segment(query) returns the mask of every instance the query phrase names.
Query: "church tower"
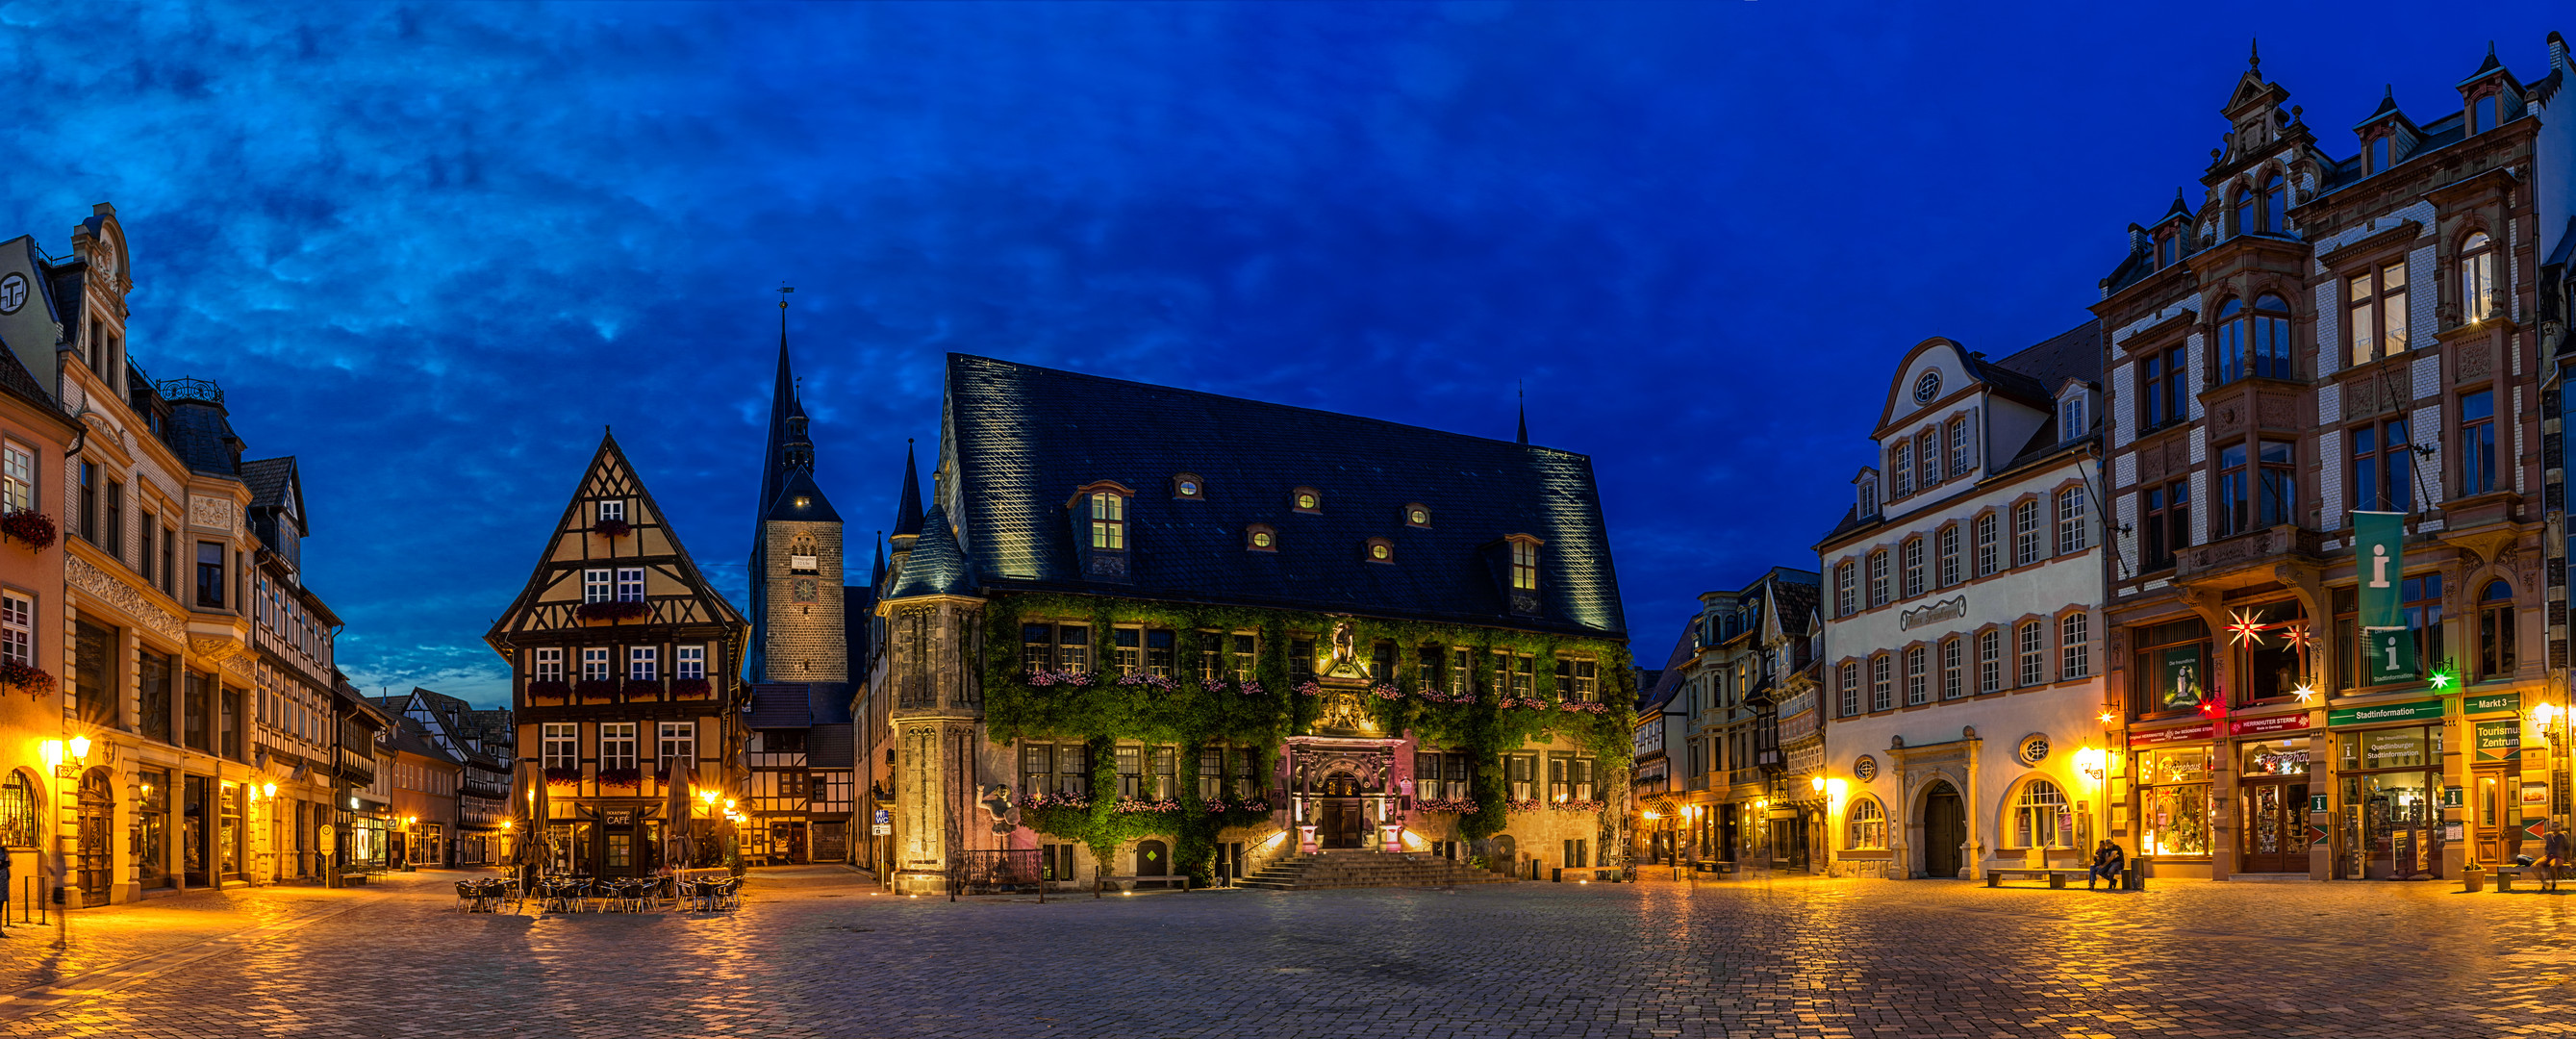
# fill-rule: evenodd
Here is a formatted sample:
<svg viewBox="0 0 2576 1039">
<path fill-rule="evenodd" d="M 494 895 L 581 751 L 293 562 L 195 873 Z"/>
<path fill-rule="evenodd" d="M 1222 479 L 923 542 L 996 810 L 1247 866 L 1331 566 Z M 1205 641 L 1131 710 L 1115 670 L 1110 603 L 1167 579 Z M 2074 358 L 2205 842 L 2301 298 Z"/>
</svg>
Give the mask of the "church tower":
<svg viewBox="0 0 2576 1039">
<path fill-rule="evenodd" d="M 749 668 L 753 683 L 850 682 L 845 612 L 842 522 L 813 478 L 814 451 L 788 353 L 782 300 L 781 337 L 766 450 L 763 459 L 763 484 L 749 571 L 753 632 Z"/>
</svg>

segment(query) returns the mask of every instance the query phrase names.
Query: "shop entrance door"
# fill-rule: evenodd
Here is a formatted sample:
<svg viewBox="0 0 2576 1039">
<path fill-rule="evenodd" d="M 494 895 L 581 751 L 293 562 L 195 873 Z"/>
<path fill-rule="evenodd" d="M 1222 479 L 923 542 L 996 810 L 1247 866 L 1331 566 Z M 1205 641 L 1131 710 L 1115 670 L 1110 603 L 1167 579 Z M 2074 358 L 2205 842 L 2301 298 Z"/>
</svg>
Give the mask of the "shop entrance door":
<svg viewBox="0 0 2576 1039">
<path fill-rule="evenodd" d="M 1961 847 L 1966 841 L 1964 805 L 1956 790 L 1946 782 L 1937 780 L 1927 795 L 1923 812 L 1923 847 L 1924 877 L 1952 880 L 1958 876 L 1961 866 Z"/>
<path fill-rule="evenodd" d="M 2306 834 L 2307 784 L 2303 782 L 2248 782 L 2242 789 L 2244 823 L 2238 871 L 2250 873 L 2306 873 L 2310 867 Z"/>
<path fill-rule="evenodd" d="M 2466 807 L 2474 842 L 2473 851 L 2476 861 L 2491 866 L 2510 862 L 2515 855 L 2522 853 L 2518 803 L 2519 774 L 2503 768 L 2476 769 L 2470 785 L 2470 802 Z"/>
<path fill-rule="evenodd" d="M 109 770 L 103 767 L 91 769 L 83 775 L 78 791 L 77 882 L 81 889 L 83 906 L 106 905 L 110 898 L 113 850 L 112 828 L 113 816 L 112 780 Z"/>
<path fill-rule="evenodd" d="M 2438 861 L 2438 849 L 2433 844 L 2430 806 L 2420 787 L 2373 790 L 2366 796 L 2363 817 L 2369 860 L 2366 874 L 2372 879 L 2410 880 L 2439 873 L 2433 864 Z"/>
</svg>

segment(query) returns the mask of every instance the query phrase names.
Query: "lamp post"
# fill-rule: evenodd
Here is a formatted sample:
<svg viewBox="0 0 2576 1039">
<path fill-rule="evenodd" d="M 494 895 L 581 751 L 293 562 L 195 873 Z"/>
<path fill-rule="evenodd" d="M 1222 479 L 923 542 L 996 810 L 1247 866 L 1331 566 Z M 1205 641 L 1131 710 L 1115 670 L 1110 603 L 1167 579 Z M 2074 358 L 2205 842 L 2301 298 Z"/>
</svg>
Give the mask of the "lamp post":
<svg viewBox="0 0 2576 1039">
<path fill-rule="evenodd" d="M 71 734 L 67 740 L 46 740 L 41 746 L 41 752 L 48 766 L 56 775 L 58 790 L 68 788 L 78 798 L 78 778 L 85 768 L 91 742 L 85 735 Z M 52 948 L 68 949 L 68 842 L 77 838 L 57 835 L 52 866 L 51 898 L 58 926 L 58 934 Z"/>
</svg>

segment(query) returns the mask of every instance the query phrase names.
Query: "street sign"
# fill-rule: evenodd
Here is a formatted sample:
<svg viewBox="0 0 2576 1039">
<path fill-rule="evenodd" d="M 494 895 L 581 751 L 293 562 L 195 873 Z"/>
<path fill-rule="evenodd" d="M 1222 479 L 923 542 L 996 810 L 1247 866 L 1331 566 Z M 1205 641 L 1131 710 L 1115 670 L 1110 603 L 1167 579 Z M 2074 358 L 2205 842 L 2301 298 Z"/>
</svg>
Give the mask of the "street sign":
<svg viewBox="0 0 2576 1039">
<path fill-rule="evenodd" d="M 2441 796 L 2440 807 L 2447 808 L 2455 808 L 2464 806 L 2464 792 L 2461 786 L 2446 786 Z"/>
<path fill-rule="evenodd" d="M 890 826 L 890 810 L 881 808 L 874 811 L 873 824 L 880 827 Z"/>
<path fill-rule="evenodd" d="M 2519 758 L 2521 722 L 2518 718 L 2497 721 L 2479 722 L 2475 724 L 2474 733 L 2475 760 L 2482 763 L 2512 760 Z"/>
<path fill-rule="evenodd" d="M 2309 810 L 2313 813 L 2322 813 L 2328 811 L 2328 795 L 2318 794 L 2310 796 L 2310 805 Z"/>
<path fill-rule="evenodd" d="M 878 836 L 885 836 L 891 834 L 891 824 L 881 823 L 872 824 L 872 834 Z"/>
<path fill-rule="evenodd" d="M 2328 842 L 2330 834 L 2328 828 L 2314 824 L 2308 824 L 2307 829 L 2310 847 L 2324 846 Z"/>
<path fill-rule="evenodd" d="M 2477 714 L 2502 712 L 2515 713 L 2519 711 L 2519 693 L 2502 693 L 2464 697 L 2463 714 Z"/>
<path fill-rule="evenodd" d="M 2549 820 L 2545 818 L 2533 818 L 2524 820 L 2522 828 L 2527 839 L 2537 841 L 2544 840 L 2546 836 L 2546 830 Z"/>
<path fill-rule="evenodd" d="M 2440 719 L 2443 715 L 2444 700 L 2438 699 L 2337 709 L 2328 712 L 2328 725 L 2337 727 L 2365 723 Z"/>
</svg>

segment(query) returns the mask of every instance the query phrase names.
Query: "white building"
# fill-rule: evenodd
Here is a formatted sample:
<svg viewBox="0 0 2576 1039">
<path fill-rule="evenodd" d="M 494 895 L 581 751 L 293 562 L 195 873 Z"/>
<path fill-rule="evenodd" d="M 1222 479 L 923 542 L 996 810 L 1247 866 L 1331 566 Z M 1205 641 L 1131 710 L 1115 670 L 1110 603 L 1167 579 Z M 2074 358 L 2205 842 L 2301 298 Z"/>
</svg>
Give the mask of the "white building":
<svg viewBox="0 0 2576 1039">
<path fill-rule="evenodd" d="M 1899 366 L 1874 436 L 1883 466 L 1864 469 L 1855 481 L 1855 506 L 1819 546 L 1823 573 L 1826 810 L 1834 874 L 1981 878 L 1989 866 L 2081 863 L 2094 838 L 2102 798 L 2096 769 L 2103 742 L 2101 526 L 2097 518 L 2100 327 L 2090 322 L 1997 362 L 1937 336 L 1913 348 Z"/>
</svg>

